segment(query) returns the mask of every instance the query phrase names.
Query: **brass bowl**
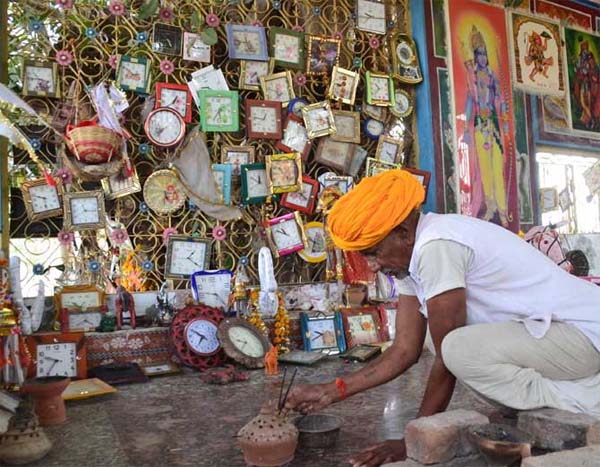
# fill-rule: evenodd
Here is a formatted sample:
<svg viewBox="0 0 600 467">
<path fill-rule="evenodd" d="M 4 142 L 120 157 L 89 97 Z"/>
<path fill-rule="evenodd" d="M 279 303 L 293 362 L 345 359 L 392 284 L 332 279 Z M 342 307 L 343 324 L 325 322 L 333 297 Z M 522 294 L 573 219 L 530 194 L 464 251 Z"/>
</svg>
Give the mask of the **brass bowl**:
<svg viewBox="0 0 600 467">
<path fill-rule="evenodd" d="M 470 427 L 469 432 L 471 438 L 478 448 L 490 467 L 510 466 L 518 459 L 531 456 L 531 440 L 530 436 L 514 427 L 508 425 L 496 424 L 485 424 Z"/>
</svg>

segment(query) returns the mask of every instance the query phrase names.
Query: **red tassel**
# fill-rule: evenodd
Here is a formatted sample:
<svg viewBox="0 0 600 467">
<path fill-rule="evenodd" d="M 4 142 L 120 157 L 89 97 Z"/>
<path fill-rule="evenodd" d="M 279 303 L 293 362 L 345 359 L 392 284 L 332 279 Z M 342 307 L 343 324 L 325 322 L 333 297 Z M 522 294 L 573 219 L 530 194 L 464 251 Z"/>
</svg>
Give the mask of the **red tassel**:
<svg viewBox="0 0 600 467">
<path fill-rule="evenodd" d="M 47 171 L 45 169 L 44 174 L 44 176 L 48 185 L 55 187 L 57 185 L 56 181 L 52 175 Z"/>
<path fill-rule="evenodd" d="M 4 351 L 4 346 L 2 342 L 0 342 L 0 369 L 2 369 L 6 366 L 8 362 L 5 356 Z"/>
<path fill-rule="evenodd" d="M 19 357 L 21 365 L 23 368 L 27 368 L 31 365 L 32 361 L 32 359 L 31 355 L 25 345 L 24 338 L 21 336 L 18 337 L 19 343 Z"/>
<path fill-rule="evenodd" d="M 125 166 L 127 179 L 128 178 L 130 178 L 133 176 L 134 172 L 133 168 L 130 162 L 128 160 Z"/>
</svg>

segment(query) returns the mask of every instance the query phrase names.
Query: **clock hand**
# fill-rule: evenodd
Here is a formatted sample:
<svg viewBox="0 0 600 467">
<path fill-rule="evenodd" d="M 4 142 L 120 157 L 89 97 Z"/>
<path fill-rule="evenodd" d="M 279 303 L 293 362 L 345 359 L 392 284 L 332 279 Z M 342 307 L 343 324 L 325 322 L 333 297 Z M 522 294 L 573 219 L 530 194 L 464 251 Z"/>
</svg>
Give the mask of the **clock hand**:
<svg viewBox="0 0 600 467">
<path fill-rule="evenodd" d="M 60 360 L 55 360 L 50 367 L 46 373 L 46 376 L 49 376 L 51 372 L 54 367 Z"/>
<path fill-rule="evenodd" d="M 324 334 L 320 332 L 316 332 L 314 333 L 318 335 L 310 340 L 315 340 L 321 338 L 323 335 Z"/>
<path fill-rule="evenodd" d="M 206 340 L 206 337 L 202 334 L 199 333 L 199 332 L 192 330 L 193 333 L 201 337 L 200 342 L 202 342 L 202 340 Z"/>
<path fill-rule="evenodd" d="M 281 235 L 289 236 L 285 230 L 281 229 L 276 229 L 275 232 L 278 233 L 283 234 Z"/>
<path fill-rule="evenodd" d="M 43 358 L 47 360 L 54 360 L 52 361 L 58 362 L 62 360 L 60 360 L 55 358 L 44 356 Z"/>
</svg>

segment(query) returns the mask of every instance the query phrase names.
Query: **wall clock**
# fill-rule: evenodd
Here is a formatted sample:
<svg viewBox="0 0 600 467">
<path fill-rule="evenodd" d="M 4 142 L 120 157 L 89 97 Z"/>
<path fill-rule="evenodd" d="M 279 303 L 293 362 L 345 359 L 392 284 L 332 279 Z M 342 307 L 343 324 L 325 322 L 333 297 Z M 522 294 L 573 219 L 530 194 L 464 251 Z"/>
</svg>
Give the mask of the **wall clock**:
<svg viewBox="0 0 600 467">
<path fill-rule="evenodd" d="M 155 98 L 155 109 L 162 108 L 169 108 L 174 110 L 183 118 L 186 123 L 190 123 L 192 119 L 192 97 L 188 86 L 179 84 L 169 83 L 156 83 Z"/>
<path fill-rule="evenodd" d="M 136 170 L 135 169 L 130 177 L 124 177 L 121 172 L 101 180 L 106 199 L 110 200 L 115 199 L 139 192 L 141 191 L 141 184 Z"/>
<path fill-rule="evenodd" d="M 386 20 L 385 5 L 383 2 L 363 0 L 358 0 L 356 8 L 357 26 L 356 24 L 357 29 L 378 34 L 386 34 Z"/>
<path fill-rule="evenodd" d="M 301 155 L 296 152 L 292 153 L 265 155 L 267 179 L 270 193 L 276 194 L 278 193 L 295 192 L 300 190 L 302 186 L 302 168 Z"/>
<path fill-rule="evenodd" d="M 255 327 L 245 320 L 238 318 L 227 318 L 220 323 L 218 331 L 218 336 L 222 344 L 225 354 L 237 362 L 249 368 L 260 368 L 264 367 L 264 357 L 271 345 L 265 336 Z"/>
<path fill-rule="evenodd" d="M 186 128 L 184 120 L 176 110 L 164 107 L 153 110 L 148 116 L 144 125 L 144 130 L 149 140 L 155 145 L 161 147 L 170 147 L 180 143 L 184 136 Z"/>
<path fill-rule="evenodd" d="M 384 162 L 395 164 L 400 164 L 404 163 L 404 140 L 395 139 L 385 135 L 381 135 L 378 140 L 378 143 L 376 151 L 376 158 Z"/>
<path fill-rule="evenodd" d="M 309 104 L 309 102 L 306 98 L 302 97 L 297 97 L 289 101 L 287 111 L 297 117 L 302 118 L 302 108 Z"/>
<path fill-rule="evenodd" d="M 168 24 L 160 23 L 155 23 L 153 28 L 152 45 L 152 49 L 158 53 L 167 55 L 180 56 L 182 52 L 182 31 L 179 27 Z"/>
<path fill-rule="evenodd" d="M 189 237 L 181 235 L 173 235 L 168 238 L 165 266 L 165 278 L 189 280 L 192 274 L 197 271 L 209 269 L 211 251 L 210 240 L 196 237 Z"/>
<path fill-rule="evenodd" d="M 314 210 L 316 199 L 319 189 L 319 182 L 306 175 L 303 175 L 302 180 L 302 188 L 298 191 L 285 193 L 282 197 L 280 204 L 289 209 L 311 214 Z"/>
<path fill-rule="evenodd" d="M 267 101 L 246 99 L 245 103 L 246 115 L 246 135 L 250 138 L 280 139 L 282 134 L 281 109 L 281 103 L 274 101 Z"/>
<path fill-rule="evenodd" d="M 300 323 L 304 349 L 308 351 L 318 351 L 329 354 L 337 354 L 346 350 L 346 345 L 341 314 L 337 311 L 332 315 L 325 315 L 321 313 L 315 316 L 310 316 L 304 312 L 300 312 Z"/>
<path fill-rule="evenodd" d="M 310 222 L 304 225 L 304 229 L 307 240 L 307 246 L 302 250 L 298 251 L 298 255 L 307 262 L 314 263 L 318 263 L 323 261 L 327 258 L 326 243 L 326 239 L 323 222 Z"/>
<path fill-rule="evenodd" d="M 355 100 L 357 87 L 359 82 L 359 74 L 337 66 L 333 68 L 331 83 L 328 92 L 328 96 L 329 98 L 346 104 L 353 105 Z"/>
<path fill-rule="evenodd" d="M 328 135 L 336 132 L 335 122 L 331 111 L 331 107 L 329 101 L 325 101 L 305 106 L 301 110 L 308 136 L 311 139 Z"/>
<path fill-rule="evenodd" d="M 194 272 L 191 277 L 191 287 L 195 300 L 204 305 L 227 310 L 229 302 L 229 298 L 231 291 L 232 272 L 228 270 L 205 270 Z"/>
<path fill-rule="evenodd" d="M 104 314 L 104 309 L 85 311 L 75 311 L 67 308 L 63 308 L 61 314 L 61 328 L 62 332 L 83 331 L 81 332 L 89 331 L 93 331 L 100 326 L 101 320 Z"/>
<path fill-rule="evenodd" d="M 266 166 L 264 163 L 256 163 L 252 164 L 242 165 L 241 173 L 242 191 L 242 202 L 245 204 L 256 204 L 265 202 L 266 200 L 271 194 L 269 190 L 267 179 Z"/>
<path fill-rule="evenodd" d="M 105 205 L 103 192 L 100 189 L 95 191 L 77 192 L 65 193 L 63 197 L 64 199 L 64 222 L 63 224 L 65 229 L 78 231 L 85 230 L 96 230 L 102 228 L 105 224 Z"/>
<path fill-rule="evenodd" d="M 150 73 L 151 65 L 147 57 L 134 57 L 126 55 L 121 55 L 119 58 L 116 85 L 123 90 L 135 91 L 133 92 L 144 94 L 148 92 L 150 84 Z"/>
<path fill-rule="evenodd" d="M 402 82 L 413 84 L 421 82 L 423 79 L 416 48 L 414 40 L 410 36 L 397 32 L 391 36 L 392 64 L 392 76 Z"/>
<path fill-rule="evenodd" d="M 378 120 L 372 118 L 368 118 L 363 121 L 363 126 L 362 124 L 363 131 L 367 137 L 373 140 L 378 140 L 383 133 L 385 129 L 385 124 Z"/>
<path fill-rule="evenodd" d="M 97 310 L 104 305 L 104 291 L 93 284 L 85 285 L 68 285 L 64 286 L 55 293 L 55 303 L 57 310 L 65 309 L 79 311 Z"/>
<path fill-rule="evenodd" d="M 251 146 L 223 146 L 221 150 L 221 160 L 222 164 L 228 164 L 232 166 L 232 175 L 237 177 L 241 175 L 241 166 L 247 164 L 254 163 L 255 159 L 255 148 Z"/>
<path fill-rule="evenodd" d="M 79 379 L 87 377 L 87 356 L 84 332 L 52 333 L 39 333 L 26 337 L 26 341 L 28 349 L 34 358 L 34 362 L 29 368 L 29 377 L 38 377 L 65 376 Z"/>
<path fill-rule="evenodd" d="M 60 88 L 58 85 L 58 64 L 51 62 L 40 62 L 25 60 L 23 66 L 23 85 L 22 94 L 29 96 L 36 96 L 60 98 Z"/>
<path fill-rule="evenodd" d="M 394 106 L 390 107 L 390 111 L 397 117 L 405 117 L 409 116 L 412 112 L 414 107 L 413 100 L 412 96 L 408 92 L 403 89 L 397 89 L 395 92 L 395 101 Z"/>
<path fill-rule="evenodd" d="M 286 107 L 291 99 L 295 98 L 295 95 L 293 87 L 291 73 L 288 71 L 260 77 L 261 87 L 265 100 L 280 102 L 282 107 Z"/>
<path fill-rule="evenodd" d="M 55 186 L 50 186 L 43 177 L 42 179 L 26 181 L 21 185 L 21 189 L 26 210 L 28 217 L 31 221 L 35 221 L 46 218 L 59 216 L 63 214 L 63 207 L 61 199 L 61 189 L 59 185 Z"/>
<path fill-rule="evenodd" d="M 265 27 L 227 23 L 226 29 L 229 58 L 234 60 L 239 59 L 265 61 L 269 60 L 269 53 L 266 40 Z"/>
<path fill-rule="evenodd" d="M 192 33 L 184 32 L 183 37 L 183 59 L 186 60 L 210 63 L 211 61 L 211 45 L 205 44 L 200 35 Z"/>
<path fill-rule="evenodd" d="M 213 177 L 215 181 L 217 187 L 221 195 L 221 203 L 227 205 L 231 205 L 231 188 L 232 180 L 233 166 L 228 164 L 212 164 L 212 169 Z"/>
<path fill-rule="evenodd" d="M 177 357 L 187 366 L 202 370 L 223 364 L 225 355 L 221 351 L 221 346 L 217 336 L 217 327 L 224 317 L 221 311 L 207 306 L 190 306 L 183 309 L 176 315 L 171 324 L 170 333 Z"/>
<path fill-rule="evenodd" d="M 275 257 L 287 255 L 306 248 L 307 242 L 303 226 L 298 212 L 293 212 L 267 221 L 266 230 L 271 249 Z"/>
<path fill-rule="evenodd" d="M 393 80 L 391 79 L 390 75 L 378 73 L 373 73 L 368 70 L 365 74 L 366 82 L 366 99 L 368 104 L 378 106 L 393 106 L 395 102 L 395 97 Z"/>
<path fill-rule="evenodd" d="M 237 91 L 232 91 L 203 89 L 199 93 L 201 125 L 203 131 L 208 132 L 235 132 L 239 130 L 239 99 Z"/>
<path fill-rule="evenodd" d="M 272 59 L 268 61 L 262 61 L 240 60 L 240 73 L 238 87 L 241 89 L 260 91 L 260 77 L 272 74 L 274 67 L 274 62 Z"/>
<path fill-rule="evenodd" d="M 276 27 L 270 27 L 270 33 L 271 55 L 274 59 L 275 65 L 277 66 L 301 69 L 304 67 L 304 33 L 287 29 Z"/>
<path fill-rule="evenodd" d="M 385 341 L 385 335 L 381 324 L 379 311 L 377 307 L 369 306 L 371 307 L 349 308 L 341 310 L 342 319 L 344 326 L 346 341 L 349 348 L 363 344 L 373 344 Z"/>
<path fill-rule="evenodd" d="M 276 147 L 286 152 L 296 152 L 300 153 L 302 160 L 306 162 L 310 150 L 312 141 L 309 139 L 302 119 L 293 114 L 288 114 L 282 140 L 276 143 Z"/>
<path fill-rule="evenodd" d="M 148 207 L 159 214 L 169 214 L 179 209 L 184 205 L 186 198 L 185 188 L 174 170 L 166 169 L 155 171 L 146 181 L 143 190 L 143 197 Z"/>
</svg>

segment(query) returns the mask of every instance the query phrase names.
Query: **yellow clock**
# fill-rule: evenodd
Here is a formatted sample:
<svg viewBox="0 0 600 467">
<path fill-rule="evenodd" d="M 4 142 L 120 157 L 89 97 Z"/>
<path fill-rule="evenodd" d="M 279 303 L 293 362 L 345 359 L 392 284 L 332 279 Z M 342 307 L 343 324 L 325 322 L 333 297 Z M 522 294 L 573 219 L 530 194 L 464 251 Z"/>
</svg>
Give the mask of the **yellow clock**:
<svg viewBox="0 0 600 467">
<path fill-rule="evenodd" d="M 169 214 L 178 210 L 184 205 L 186 198 L 186 194 L 185 189 L 177 174 L 173 170 L 167 169 L 162 169 L 152 174 L 146 181 L 144 185 L 143 192 L 144 199 L 148 207 L 159 214 Z"/>
<path fill-rule="evenodd" d="M 307 246 L 302 250 L 298 251 L 299 256 L 306 261 L 312 263 L 318 263 L 323 261 L 327 258 L 326 243 L 326 239 L 323 222 L 310 222 L 304 225 L 305 232 L 307 240 Z"/>
</svg>

